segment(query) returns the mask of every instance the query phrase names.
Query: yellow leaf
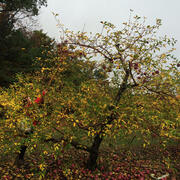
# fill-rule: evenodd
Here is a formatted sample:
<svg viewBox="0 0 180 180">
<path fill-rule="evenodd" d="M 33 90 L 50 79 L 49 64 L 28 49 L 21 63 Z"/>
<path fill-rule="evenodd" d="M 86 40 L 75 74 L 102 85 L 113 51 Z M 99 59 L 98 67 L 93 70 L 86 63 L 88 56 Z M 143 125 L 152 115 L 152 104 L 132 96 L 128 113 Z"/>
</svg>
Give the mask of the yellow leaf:
<svg viewBox="0 0 180 180">
<path fill-rule="evenodd" d="M 39 93 L 40 91 L 39 87 L 38 89 L 37 87 L 36 92 Z"/>
<path fill-rule="evenodd" d="M 107 106 L 107 104 L 104 104 L 103 108 L 105 109 Z"/>
</svg>

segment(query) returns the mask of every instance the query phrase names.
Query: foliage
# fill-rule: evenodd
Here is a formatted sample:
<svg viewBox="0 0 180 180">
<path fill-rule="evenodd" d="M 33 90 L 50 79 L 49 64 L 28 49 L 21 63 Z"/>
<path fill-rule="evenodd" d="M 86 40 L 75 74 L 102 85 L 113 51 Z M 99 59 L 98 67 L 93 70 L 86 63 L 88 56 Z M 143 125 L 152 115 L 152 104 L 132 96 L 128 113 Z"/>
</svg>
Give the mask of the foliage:
<svg viewBox="0 0 180 180">
<path fill-rule="evenodd" d="M 1 43 L 0 52 L 1 52 L 0 57 L 1 75 L 0 80 L 0 84 L 4 86 L 8 84 L 13 81 L 12 73 L 13 74 L 17 72 L 21 72 L 27 68 L 29 70 L 32 63 L 32 58 L 39 56 L 39 49 L 32 48 L 31 50 L 25 53 L 21 50 L 27 48 L 29 49 L 32 43 L 27 36 L 27 31 L 25 23 L 25 19 L 31 19 L 32 22 L 32 16 L 38 15 L 39 10 L 41 6 L 46 6 L 47 4 L 46 0 L 9 0 L 1 0 L 0 3 L 0 45 Z M 28 52 L 30 55 L 27 55 Z M 41 35 L 43 34 L 41 31 Z M 32 57 L 29 56 L 31 56 L 32 53 Z M 31 32 L 34 33 L 36 32 Z"/>
<path fill-rule="evenodd" d="M 2 36 L 0 40 L 1 43 L 6 42 L 6 38 L 10 35 L 14 28 L 15 24 L 17 25 L 18 22 L 16 21 L 20 21 L 19 22 L 26 17 L 28 17 L 38 15 L 39 10 L 41 6 L 45 6 L 47 5 L 47 1 L 45 0 L 17 0 L 13 1 L 9 0 L 1 0 L 0 3 L 0 30 L 3 36 Z"/>
<path fill-rule="evenodd" d="M 24 13 L 26 12 L 30 14 L 28 15 L 33 15 L 33 16 L 38 14 L 39 10 L 39 9 L 41 6 L 45 6 L 47 5 L 47 1 L 45 0 L 13 0 L 15 1 L 7 0 L 1 0 L 0 3 L 0 8 L 1 6 L 0 13 L 6 12 L 11 13 L 11 16 L 15 16 L 16 14 L 20 12 Z"/>
<path fill-rule="evenodd" d="M 93 37 L 89 37 L 83 32 L 74 33 L 70 31 L 62 29 L 66 40 L 59 44 L 56 49 L 47 52 L 48 56 L 47 60 L 38 59 L 40 64 L 42 64 L 41 70 L 32 75 L 18 75 L 18 82 L 10 86 L 10 88 L 2 91 L 0 95 L 0 103 L 5 112 L 4 116 L 1 120 L 1 124 L 0 135 L 1 139 L 0 144 L 1 148 L 0 152 L 4 154 L 14 153 L 21 150 L 22 145 L 27 147 L 27 153 L 34 154 L 39 148 L 42 162 L 39 166 L 43 173 L 47 165 L 43 163 L 43 159 L 49 154 L 53 154 L 56 158 L 68 151 L 71 146 L 89 153 L 89 155 L 86 165 L 89 169 L 96 169 L 101 145 L 108 137 L 113 143 L 113 139 L 124 138 L 128 136 L 137 136 L 141 139 L 140 148 L 150 147 L 153 137 L 157 137 L 161 145 L 166 147 L 168 140 L 179 141 L 179 101 L 176 95 L 179 94 L 179 79 L 178 60 L 171 56 L 173 48 L 164 52 L 163 48 L 169 45 L 174 45 L 175 41 L 166 37 L 158 38 L 155 35 L 161 23 L 158 19 L 155 26 L 145 25 L 137 15 L 132 22 L 124 23 L 124 27 L 121 31 L 116 29 L 112 23 L 102 22 L 105 32 L 100 34 L 98 33 Z M 70 177 L 67 171 L 67 177 Z"/>
<path fill-rule="evenodd" d="M 31 72 L 36 68 L 38 68 L 38 64 L 37 62 L 35 67 L 34 62 L 37 58 L 47 58 L 47 53 L 42 54 L 43 51 L 49 51 L 54 48 L 55 43 L 56 42 L 41 31 L 43 30 L 37 31 L 29 32 L 22 29 L 17 29 L 19 30 L 14 30 L 8 38 L 6 38 L 6 43 L 3 44 L 0 48 L 1 52 L 0 59 L 0 64 L 1 68 L 0 73 L 0 82 L 1 86 L 5 86 L 9 85 L 9 83 L 13 82 L 15 79 L 14 75 L 19 72 Z"/>
</svg>

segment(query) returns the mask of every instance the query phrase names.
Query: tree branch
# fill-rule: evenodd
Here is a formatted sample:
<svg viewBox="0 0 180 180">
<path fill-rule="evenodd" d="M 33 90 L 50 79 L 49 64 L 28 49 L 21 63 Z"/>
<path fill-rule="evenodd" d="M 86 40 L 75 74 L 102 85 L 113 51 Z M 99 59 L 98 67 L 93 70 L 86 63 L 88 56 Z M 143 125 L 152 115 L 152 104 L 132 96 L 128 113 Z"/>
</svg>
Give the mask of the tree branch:
<svg viewBox="0 0 180 180">
<path fill-rule="evenodd" d="M 174 96 L 162 91 L 157 91 L 153 89 L 146 86 L 144 86 L 146 89 L 157 94 L 161 95 L 162 97 L 162 95 L 169 96 L 173 98 L 175 98 L 175 96 Z"/>
<path fill-rule="evenodd" d="M 96 52 L 102 55 L 111 62 L 112 61 L 112 57 L 109 57 L 101 51 L 94 46 L 87 45 L 79 43 L 67 43 L 69 44 L 78 45 L 82 47 L 86 47 L 92 49 Z"/>
<path fill-rule="evenodd" d="M 122 83 L 118 91 L 117 95 L 115 99 L 115 105 L 117 106 L 119 102 L 121 97 L 124 92 L 128 87 L 127 83 L 130 73 L 130 71 L 128 70 L 126 70 L 126 74 L 125 75 Z M 111 112 L 111 113 L 107 118 L 108 122 L 107 120 L 107 123 L 102 124 L 100 133 L 98 134 L 101 134 L 104 130 L 105 127 L 110 124 L 116 119 L 117 119 L 118 115 L 117 117 L 117 113 Z M 113 110 L 113 107 L 110 108 Z"/>
<path fill-rule="evenodd" d="M 75 148 L 80 150 L 84 150 L 85 151 L 90 152 L 90 148 L 85 145 L 83 145 L 75 141 L 74 140 L 70 141 L 67 139 L 62 137 L 62 138 L 57 139 L 53 138 L 45 139 L 44 142 L 49 142 L 58 143 L 62 141 L 62 140 L 69 143 Z"/>
<path fill-rule="evenodd" d="M 52 141 L 52 142 L 57 143 L 62 141 L 62 140 L 69 143 L 74 147 L 77 149 L 83 150 L 89 152 L 90 152 L 91 149 L 87 146 L 85 145 L 83 145 L 79 143 L 74 140 L 69 140 L 66 138 L 64 136 L 64 133 L 63 133 L 58 129 L 54 127 L 52 128 L 54 129 L 62 135 L 64 137 L 59 138 L 61 139 L 50 138 L 43 141 L 47 142 Z"/>
<path fill-rule="evenodd" d="M 131 69 L 131 63 L 129 61 L 129 69 L 130 75 L 134 83 L 134 86 L 137 86 L 138 85 L 133 76 Z"/>
<path fill-rule="evenodd" d="M 116 97 L 115 100 L 115 104 L 117 105 L 119 103 L 121 96 L 126 89 L 127 87 L 127 82 L 130 74 L 130 70 L 126 70 L 126 74 L 125 75 L 122 83 L 120 87 Z"/>
</svg>

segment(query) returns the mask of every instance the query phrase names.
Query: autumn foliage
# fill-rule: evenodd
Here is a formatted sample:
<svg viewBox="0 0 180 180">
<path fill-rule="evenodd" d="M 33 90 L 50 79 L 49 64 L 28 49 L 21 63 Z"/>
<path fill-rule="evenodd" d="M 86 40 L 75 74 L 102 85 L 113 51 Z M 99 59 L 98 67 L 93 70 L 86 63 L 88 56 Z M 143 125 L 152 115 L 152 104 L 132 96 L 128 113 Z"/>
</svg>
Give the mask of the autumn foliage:
<svg viewBox="0 0 180 180">
<path fill-rule="evenodd" d="M 142 149 L 154 147 L 152 139 L 156 138 L 159 150 L 161 145 L 165 149 L 170 141 L 177 143 L 180 135 L 179 126 L 180 121 L 179 112 L 179 73 L 178 60 L 172 56 L 171 52 L 176 41 L 167 37 L 168 36 L 157 38 L 156 33 L 162 22 L 158 19 L 154 26 L 146 25 L 144 20 L 135 15 L 134 20 L 124 24 L 121 31 L 109 22 L 101 22 L 103 27 L 102 33 L 97 33 L 93 37 L 84 32 L 75 33 L 62 27 L 62 31 L 64 39 L 53 50 L 46 52 L 48 55 L 47 60 L 37 59 L 42 66 L 40 71 L 34 73 L 34 75 L 17 75 L 18 82 L 10 86 L 10 89 L 2 89 L 0 96 L 0 104 L 4 113 L 0 123 L 0 153 L 4 155 L 21 153 L 22 145 L 27 147 L 26 153 L 30 155 L 39 152 L 39 156 L 42 160 L 39 164 L 39 169 L 43 177 L 48 171 L 45 159 L 53 156 L 54 161 L 59 159 L 60 155 L 65 159 L 66 153 L 74 149 L 78 152 L 80 151 L 85 152 L 84 166 L 80 175 L 89 173 L 89 177 L 91 177 L 91 170 L 96 170 L 101 164 L 101 151 L 107 148 L 110 154 L 113 150 L 113 147 L 105 145 L 107 141 L 111 141 L 114 147 L 118 141 L 125 140 L 121 142 L 120 149 L 125 147 L 127 137 L 131 137 L 132 141 L 128 146 L 137 138 L 139 142 L 138 146 Z M 72 165 L 71 170 L 65 170 L 59 169 L 58 173 L 68 178 L 79 177 L 75 170 L 75 165 Z M 120 173 L 120 166 L 111 174 L 105 173 L 102 177 L 123 179 L 126 175 Z M 141 173 L 148 174 L 149 170 L 144 168 Z M 135 178 L 145 177 L 142 175 L 132 176 Z M 61 161 L 56 162 L 60 167 Z M 115 156 L 119 161 L 121 161 L 120 158 Z M 96 178 L 101 178 L 98 174 Z M 127 178 L 131 178 L 130 174 Z"/>
</svg>

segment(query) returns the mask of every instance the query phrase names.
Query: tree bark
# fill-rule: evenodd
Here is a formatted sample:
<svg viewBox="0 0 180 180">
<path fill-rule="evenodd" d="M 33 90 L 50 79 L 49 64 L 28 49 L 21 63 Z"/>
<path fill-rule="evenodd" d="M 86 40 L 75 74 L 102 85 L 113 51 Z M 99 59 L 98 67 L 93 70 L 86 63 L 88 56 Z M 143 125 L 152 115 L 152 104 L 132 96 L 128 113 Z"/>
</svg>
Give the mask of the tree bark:
<svg viewBox="0 0 180 180">
<path fill-rule="evenodd" d="M 24 162 L 24 157 L 27 147 L 28 146 L 22 145 L 21 144 L 20 152 L 17 156 L 15 160 L 14 165 L 17 165 L 19 168 Z"/>
<path fill-rule="evenodd" d="M 94 139 L 94 141 L 90 149 L 90 153 L 89 158 L 87 162 L 87 168 L 93 170 L 97 167 L 97 159 L 99 154 L 99 150 L 101 143 L 103 139 L 104 138 L 100 137 L 100 134 L 97 134 Z"/>
<path fill-rule="evenodd" d="M 22 144 L 20 152 L 18 157 L 19 157 L 20 160 L 24 160 L 25 150 L 26 152 L 27 146 L 23 145 Z"/>
</svg>

